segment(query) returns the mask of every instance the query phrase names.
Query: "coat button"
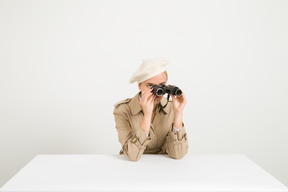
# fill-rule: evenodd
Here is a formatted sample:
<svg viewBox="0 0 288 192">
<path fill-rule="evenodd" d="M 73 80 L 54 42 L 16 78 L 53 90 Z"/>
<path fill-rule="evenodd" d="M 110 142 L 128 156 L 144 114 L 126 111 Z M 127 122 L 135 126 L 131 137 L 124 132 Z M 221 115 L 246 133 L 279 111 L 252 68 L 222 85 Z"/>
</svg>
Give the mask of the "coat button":
<svg viewBox="0 0 288 192">
<path fill-rule="evenodd" d="M 132 143 L 136 143 L 137 139 L 136 137 L 132 138 L 131 141 Z"/>
</svg>

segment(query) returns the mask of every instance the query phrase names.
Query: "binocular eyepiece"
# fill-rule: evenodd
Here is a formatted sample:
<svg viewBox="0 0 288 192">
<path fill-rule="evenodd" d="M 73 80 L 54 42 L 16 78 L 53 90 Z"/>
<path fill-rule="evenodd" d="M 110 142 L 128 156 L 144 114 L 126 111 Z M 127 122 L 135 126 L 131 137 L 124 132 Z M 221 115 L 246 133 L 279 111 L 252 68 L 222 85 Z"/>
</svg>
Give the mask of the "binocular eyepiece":
<svg viewBox="0 0 288 192">
<path fill-rule="evenodd" d="M 167 85 L 163 85 L 157 86 L 159 85 L 154 85 L 152 86 L 153 90 L 152 93 L 158 96 L 161 96 L 165 94 L 166 93 L 168 93 L 170 95 L 174 95 L 178 97 L 180 97 L 182 95 L 182 91 L 178 87 L 170 85 L 166 86 Z"/>
</svg>

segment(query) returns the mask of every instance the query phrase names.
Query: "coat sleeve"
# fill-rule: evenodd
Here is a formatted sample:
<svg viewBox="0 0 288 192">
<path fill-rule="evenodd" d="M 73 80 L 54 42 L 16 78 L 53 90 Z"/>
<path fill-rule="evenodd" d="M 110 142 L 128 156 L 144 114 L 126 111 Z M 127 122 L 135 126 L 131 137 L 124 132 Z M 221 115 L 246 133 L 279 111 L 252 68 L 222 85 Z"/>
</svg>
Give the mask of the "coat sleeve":
<svg viewBox="0 0 288 192">
<path fill-rule="evenodd" d="M 120 143 L 121 143 L 122 149 L 121 151 L 131 160 L 134 161 L 138 161 L 141 157 L 148 144 L 151 140 L 151 137 L 146 135 L 144 131 L 139 127 L 138 131 L 135 132 L 133 131 L 129 122 L 127 114 L 125 114 L 125 111 L 121 110 L 121 106 L 117 107 L 116 106 L 113 112 L 113 113 L 118 134 L 118 138 Z"/>
<path fill-rule="evenodd" d="M 166 140 L 163 146 L 164 146 L 166 151 L 172 158 L 179 159 L 183 158 L 187 153 L 188 151 L 188 143 L 187 136 L 184 124 L 182 124 L 182 128 L 178 131 L 173 131 L 173 123 L 171 129 L 168 133 L 166 137 Z"/>
</svg>

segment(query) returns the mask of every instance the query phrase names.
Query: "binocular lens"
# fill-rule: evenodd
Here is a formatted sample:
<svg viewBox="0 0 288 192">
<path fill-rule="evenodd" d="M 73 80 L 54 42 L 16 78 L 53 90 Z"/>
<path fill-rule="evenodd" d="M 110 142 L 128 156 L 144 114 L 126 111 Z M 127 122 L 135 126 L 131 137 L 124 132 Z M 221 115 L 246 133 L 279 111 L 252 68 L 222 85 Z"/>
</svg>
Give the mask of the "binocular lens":
<svg viewBox="0 0 288 192">
<path fill-rule="evenodd" d="M 182 94 L 181 88 L 180 90 L 178 87 L 169 85 L 167 86 L 162 86 L 154 85 L 152 86 L 153 90 L 153 94 L 158 95 L 156 96 L 161 96 L 165 94 L 166 93 L 171 94 L 169 95 L 174 95 L 178 97 L 180 97 Z"/>
<path fill-rule="evenodd" d="M 176 97 L 180 97 L 182 94 L 181 88 L 180 90 L 179 88 L 175 86 L 169 86 L 171 85 L 167 86 L 167 90 L 166 88 L 168 94 L 178 96 Z"/>
<path fill-rule="evenodd" d="M 178 88 L 175 92 L 175 94 L 178 98 L 179 97 L 182 95 L 182 91 L 179 89 Z"/>
<path fill-rule="evenodd" d="M 157 96 L 161 96 L 165 94 L 164 90 L 160 88 L 156 90 L 156 94 Z"/>
<path fill-rule="evenodd" d="M 165 88 L 160 86 L 155 85 L 151 87 L 153 87 L 153 94 L 158 95 L 156 96 L 161 96 L 165 94 L 166 92 Z"/>
</svg>

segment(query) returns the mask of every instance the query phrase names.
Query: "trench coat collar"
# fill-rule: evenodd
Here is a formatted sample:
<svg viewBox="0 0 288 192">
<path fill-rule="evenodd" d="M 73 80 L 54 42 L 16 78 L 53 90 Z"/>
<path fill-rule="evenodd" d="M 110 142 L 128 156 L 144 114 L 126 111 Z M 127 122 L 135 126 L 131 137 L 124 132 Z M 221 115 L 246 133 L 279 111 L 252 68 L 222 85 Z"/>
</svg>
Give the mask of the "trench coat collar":
<svg viewBox="0 0 288 192">
<path fill-rule="evenodd" d="M 139 97 L 140 93 L 139 91 L 131 100 L 130 102 L 129 102 L 132 114 L 133 115 L 135 115 L 142 111 L 143 111 L 141 106 L 140 103 Z M 166 114 L 168 113 L 168 106 L 166 106 L 163 110 L 161 107 L 159 111 L 163 111 L 165 115 Z M 163 97 L 160 102 L 163 105 L 165 105 L 167 101 L 167 98 L 165 97 Z"/>
</svg>

